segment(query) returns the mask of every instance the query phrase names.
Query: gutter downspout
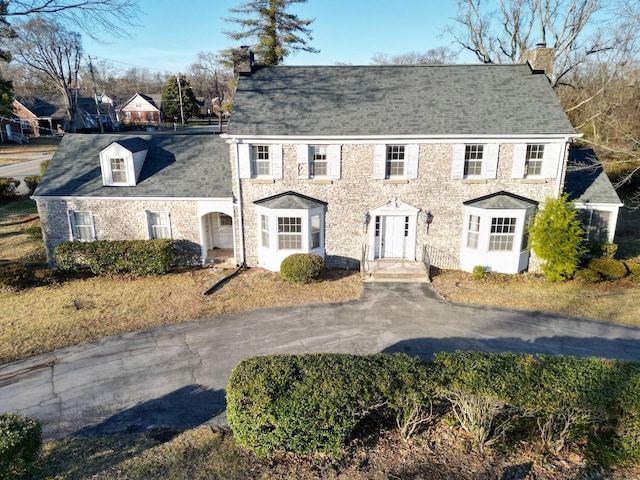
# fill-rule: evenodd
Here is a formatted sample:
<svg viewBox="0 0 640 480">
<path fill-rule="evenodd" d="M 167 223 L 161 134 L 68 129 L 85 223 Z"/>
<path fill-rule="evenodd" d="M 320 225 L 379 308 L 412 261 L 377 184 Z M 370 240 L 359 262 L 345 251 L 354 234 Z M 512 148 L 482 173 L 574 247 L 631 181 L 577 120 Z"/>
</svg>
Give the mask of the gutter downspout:
<svg viewBox="0 0 640 480">
<path fill-rule="evenodd" d="M 244 238 L 243 211 L 241 185 L 239 174 L 240 163 L 239 154 L 239 143 L 236 138 L 228 140 L 229 143 L 233 143 L 235 147 L 235 175 L 237 194 L 238 217 L 239 235 L 240 247 L 239 245 L 240 255 L 240 260 L 239 265 L 242 266 L 246 265 Z"/>
</svg>

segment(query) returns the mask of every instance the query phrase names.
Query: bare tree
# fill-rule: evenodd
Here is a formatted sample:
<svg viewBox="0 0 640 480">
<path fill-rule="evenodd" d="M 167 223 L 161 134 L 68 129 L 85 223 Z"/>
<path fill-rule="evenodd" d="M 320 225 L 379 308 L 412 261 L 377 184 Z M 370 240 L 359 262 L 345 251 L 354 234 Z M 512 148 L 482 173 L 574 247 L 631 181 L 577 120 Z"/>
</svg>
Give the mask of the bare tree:
<svg viewBox="0 0 640 480">
<path fill-rule="evenodd" d="M 234 80 L 233 71 L 229 66 L 222 53 L 204 52 L 198 52 L 196 61 L 188 67 L 188 72 L 190 79 L 190 83 L 197 96 L 204 97 L 207 108 L 218 116 L 218 127 L 220 132 L 222 132 L 222 121 L 223 115 L 231 101 L 233 91 L 232 84 Z"/>
<path fill-rule="evenodd" d="M 7 0 L 3 3 L 7 5 L 6 17 L 10 20 L 14 18 L 40 16 L 79 30 L 94 39 L 100 39 L 104 34 L 112 36 L 123 36 L 127 34 L 127 27 L 137 25 L 139 9 L 137 0 Z"/>
<path fill-rule="evenodd" d="M 371 63 L 375 65 L 394 65 L 443 64 L 452 63 L 455 59 L 457 55 L 451 51 L 447 46 L 430 49 L 425 52 L 409 52 L 392 56 L 382 53 L 377 53 L 371 58 Z"/>
<path fill-rule="evenodd" d="M 70 132 L 76 132 L 77 99 L 82 51 L 81 38 L 78 33 L 69 31 L 59 24 L 51 20 L 36 17 L 27 21 L 20 22 L 18 30 L 20 32 L 13 44 L 13 54 L 15 61 L 23 65 L 41 79 L 47 85 L 61 95 L 67 113 Z"/>
<path fill-rule="evenodd" d="M 482 63 L 520 62 L 524 52 L 541 43 L 555 50 L 555 67 L 551 77 L 554 87 L 566 81 L 566 77 L 589 57 L 597 54 L 610 53 L 614 55 L 638 35 L 638 28 L 631 29 L 625 28 L 628 19 L 619 15 L 619 10 L 607 9 L 610 4 L 602 0 L 496 0 L 487 4 L 481 0 L 456 0 L 458 11 L 454 25 L 445 29 L 462 49 L 472 51 Z M 601 19 L 596 21 L 596 15 Z"/>
</svg>

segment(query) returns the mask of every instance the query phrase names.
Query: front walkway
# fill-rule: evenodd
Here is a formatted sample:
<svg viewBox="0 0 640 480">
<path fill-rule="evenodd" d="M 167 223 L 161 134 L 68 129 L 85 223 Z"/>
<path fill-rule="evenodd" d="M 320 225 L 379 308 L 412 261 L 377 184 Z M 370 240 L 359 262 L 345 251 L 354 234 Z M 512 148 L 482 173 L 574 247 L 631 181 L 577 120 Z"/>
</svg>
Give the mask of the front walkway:
<svg viewBox="0 0 640 480">
<path fill-rule="evenodd" d="M 640 361 L 640 328 L 567 317 L 546 313 L 450 304 L 441 301 L 426 284 L 366 284 L 361 300 L 331 305 L 321 304 L 262 310 L 209 318 L 174 326 L 168 326 L 116 336 L 54 352 L 0 367 L 0 403 L 3 411 L 17 411 L 42 421 L 44 438 L 48 439 L 77 434 L 90 434 L 163 427 L 188 428 L 204 423 L 225 423 L 225 389 L 232 368 L 242 359 L 250 356 L 279 353 L 332 352 L 362 354 L 382 352 L 403 352 L 428 358 L 435 352 L 456 350 L 509 351 L 618 358 Z"/>
</svg>

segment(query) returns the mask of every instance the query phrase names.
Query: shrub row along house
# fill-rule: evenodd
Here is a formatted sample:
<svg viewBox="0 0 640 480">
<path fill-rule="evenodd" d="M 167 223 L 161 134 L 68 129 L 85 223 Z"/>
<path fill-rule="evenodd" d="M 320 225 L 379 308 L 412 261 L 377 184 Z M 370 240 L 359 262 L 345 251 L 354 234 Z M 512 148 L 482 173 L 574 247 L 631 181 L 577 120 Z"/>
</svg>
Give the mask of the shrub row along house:
<svg viewBox="0 0 640 480">
<path fill-rule="evenodd" d="M 597 234 L 613 240 L 620 200 L 603 175 L 567 175 L 570 143 L 577 137 L 544 73 L 527 65 L 331 66 L 254 66 L 249 49 L 236 51 L 236 68 L 239 78 L 229 132 L 223 136 L 115 135 L 94 136 L 66 135 L 35 195 L 40 213 L 49 261 L 54 263 L 53 248 L 62 241 L 170 237 L 176 240 L 179 262 L 207 264 L 220 252 L 228 252 L 236 263 L 278 271 L 281 261 L 292 253 L 310 252 L 324 257 L 329 267 L 355 268 L 389 260 L 421 263 L 428 256 L 434 265 L 471 271 L 477 264 L 495 272 L 517 273 L 537 264 L 528 247 L 527 227 L 540 203 L 567 190 L 589 215 Z M 578 187 L 564 183 L 571 176 Z"/>
</svg>

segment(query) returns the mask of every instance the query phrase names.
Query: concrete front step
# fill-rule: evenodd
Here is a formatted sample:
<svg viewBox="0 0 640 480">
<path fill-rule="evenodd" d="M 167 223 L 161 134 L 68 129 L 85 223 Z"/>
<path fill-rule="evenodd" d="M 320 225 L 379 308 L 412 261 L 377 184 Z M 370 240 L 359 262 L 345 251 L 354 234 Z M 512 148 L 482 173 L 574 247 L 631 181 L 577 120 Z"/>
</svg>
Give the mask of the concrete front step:
<svg viewBox="0 0 640 480">
<path fill-rule="evenodd" d="M 401 260 L 388 260 L 376 260 L 368 262 L 368 271 L 363 280 L 365 282 L 424 283 L 430 283 L 429 277 L 426 271 L 425 265 L 421 262 Z"/>
</svg>

